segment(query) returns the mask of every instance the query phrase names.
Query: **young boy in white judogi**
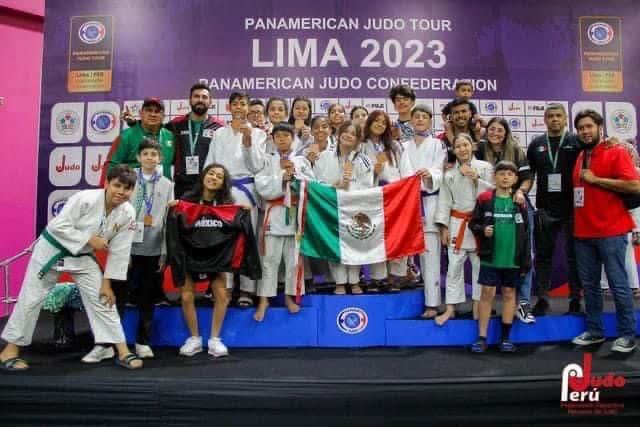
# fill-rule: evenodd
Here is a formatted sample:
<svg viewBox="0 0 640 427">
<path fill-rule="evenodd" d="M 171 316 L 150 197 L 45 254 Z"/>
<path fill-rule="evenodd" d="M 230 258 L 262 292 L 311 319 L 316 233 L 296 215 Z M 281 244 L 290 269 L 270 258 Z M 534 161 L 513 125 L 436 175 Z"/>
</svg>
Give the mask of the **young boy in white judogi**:
<svg viewBox="0 0 640 427">
<path fill-rule="evenodd" d="M 19 357 L 19 347 L 30 345 L 41 308 L 48 292 L 56 283 L 58 272 L 64 271 L 70 273 L 78 286 L 87 316 L 96 342 L 115 344 L 118 354 L 116 364 L 129 369 L 142 368 L 142 360 L 129 351 L 115 303 L 115 299 L 110 280 L 125 280 L 135 226 L 135 210 L 128 201 L 136 182 L 136 173 L 126 165 L 120 165 L 108 171 L 106 189 L 85 190 L 71 196 L 60 213 L 47 226 L 35 243 L 16 306 L 3 331 L 2 338 L 8 343 L 0 355 L 0 364 L 3 369 L 16 371 L 28 369 L 27 363 Z M 94 250 L 108 250 L 104 275 L 95 259 Z"/>
<path fill-rule="evenodd" d="M 440 279 L 440 269 L 441 249 L 438 229 L 434 221 L 438 195 L 443 175 L 443 169 L 446 158 L 446 151 L 441 141 L 430 135 L 432 112 L 428 107 L 418 105 L 412 109 L 412 124 L 415 131 L 414 139 L 406 141 L 403 146 L 404 150 L 401 158 L 400 169 L 400 176 L 405 177 L 415 175 L 422 176 L 422 189 L 421 193 L 423 212 L 423 218 L 426 252 L 420 255 L 422 275 L 424 282 L 425 310 L 421 317 L 431 320 L 437 316 L 437 309 L 441 302 Z"/>
<path fill-rule="evenodd" d="M 488 162 L 477 160 L 473 155 L 473 140 L 468 134 L 462 133 L 455 138 L 453 148 L 457 160 L 454 167 L 446 171 L 440 189 L 434 222 L 440 227 L 440 233 L 442 244 L 448 247 L 448 265 L 445 300 L 447 307 L 446 311 L 435 319 L 437 324 L 442 325 L 455 316 L 455 305 L 465 302 L 464 265 L 467 258 L 471 260 L 472 272 L 472 295 L 474 319 L 477 318 L 477 303 L 480 299 L 481 287 L 478 283 L 480 260 L 476 252 L 476 242 L 472 232 L 468 227 L 476 202 L 477 196 L 483 192 L 493 188 L 493 168 Z"/>
<path fill-rule="evenodd" d="M 320 153 L 313 169 L 317 180 L 342 190 L 349 191 L 373 187 L 373 168 L 367 156 L 360 151 L 361 129 L 348 121 L 341 125 L 338 131 L 338 148 L 336 152 L 326 150 Z M 346 283 L 350 284 L 352 294 L 362 294 L 363 290 L 359 284 L 360 280 L 360 265 L 346 265 L 329 262 L 329 267 L 336 284 L 335 294 L 343 296 L 346 292 Z"/>
<path fill-rule="evenodd" d="M 264 131 L 252 127 L 247 119 L 249 108 L 249 98 L 248 94 L 235 92 L 230 95 L 229 102 L 229 107 L 232 117 L 230 125 L 216 130 L 210 145 L 209 152 L 204 166 L 214 163 L 222 164 L 229 172 L 232 179 L 232 195 L 236 203 L 251 206 L 251 218 L 255 233 L 257 231 L 257 226 L 259 199 L 255 187 L 255 174 L 262 170 L 265 163 L 266 135 Z M 256 282 L 241 275 L 240 280 L 241 295 L 238 301 L 239 305 L 245 307 L 252 305 L 250 294 L 254 294 L 256 290 Z M 228 275 L 230 281 L 232 276 Z"/>
<path fill-rule="evenodd" d="M 284 124 L 274 126 L 272 136 L 277 152 L 267 157 L 266 165 L 256 176 L 256 189 L 265 202 L 265 213 L 260 236 L 260 249 L 262 253 L 262 278 L 258 283 L 257 292 L 259 303 L 254 316 L 255 321 L 262 321 L 269 305 L 268 297 L 276 297 L 279 266 L 284 260 L 285 272 L 285 303 L 290 313 L 295 314 L 301 309 L 295 301 L 296 291 L 296 252 L 295 235 L 297 226 L 296 203 L 292 199 L 290 186 L 293 178 L 310 180 L 314 178 L 312 167 L 306 157 L 293 155 L 292 147 L 294 132 L 291 126 Z M 304 296 L 304 285 L 299 293 Z"/>
</svg>

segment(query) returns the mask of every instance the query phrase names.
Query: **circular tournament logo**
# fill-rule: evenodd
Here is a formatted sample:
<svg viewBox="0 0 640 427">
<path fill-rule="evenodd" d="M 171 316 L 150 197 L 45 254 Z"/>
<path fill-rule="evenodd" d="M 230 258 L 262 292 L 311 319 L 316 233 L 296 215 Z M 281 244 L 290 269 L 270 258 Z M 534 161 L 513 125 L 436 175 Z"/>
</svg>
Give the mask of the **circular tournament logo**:
<svg viewBox="0 0 640 427">
<path fill-rule="evenodd" d="M 62 210 L 67 201 L 66 197 L 65 199 L 58 200 L 54 202 L 51 206 L 51 215 L 52 217 L 56 217 Z"/>
<path fill-rule="evenodd" d="M 65 135 L 71 135 L 76 132 L 79 128 L 80 118 L 78 114 L 74 111 L 66 110 L 59 113 L 56 118 L 56 128 L 60 134 Z"/>
<path fill-rule="evenodd" d="M 494 102 L 488 102 L 485 107 L 488 113 L 496 113 L 497 111 L 497 104 Z"/>
<path fill-rule="evenodd" d="M 355 238 L 359 240 L 364 240 L 370 237 L 375 232 L 376 226 L 372 224 L 371 220 L 365 213 L 359 212 L 351 218 L 351 221 L 347 227 L 349 234 Z"/>
<path fill-rule="evenodd" d="M 320 104 L 320 110 L 324 112 L 328 112 L 329 107 L 332 105 L 330 101 L 326 100 L 322 100 Z"/>
<path fill-rule="evenodd" d="M 603 46 L 608 44 L 613 41 L 614 35 L 614 31 L 612 27 L 608 24 L 603 22 L 597 22 L 590 25 L 587 30 L 587 35 L 589 40 L 594 44 L 599 46 Z"/>
<path fill-rule="evenodd" d="M 94 114 L 91 120 L 91 125 L 94 131 L 98 133 L 105 133 L 109 132 L 115 128 L 116 124 L 116 117 L 113 113 L 106 111 L 101 111 Z"/>
<path fill-rule="evenodd" d="M 509 125 L 511 126 L 512 130 L 516 130 L 521 128 L 522 124 L 521 120 L 517 118 L 513 118 L 509 119 Z"/>
<path fill-rule="evenodd" d="M 82 42 L 89 44 L 96 44 L 102 41 L 105 37 L 106 33 L 106 29 L 104 25 L 100 22 L 96 21 L 88 21 L 81 25 L 78 31 L 78 35 Z"/>
<path fill-rule="evenodd" d="M 632 127 L 632 120 L 629 114 L 624 110 L 615 110 L 611 116 L 612 121 L 617 132 L 624 134 L 630 132 Z"/>
<path fill-rule="evenodd" d="M 357 334 L 362 332 L 368 326 L 368 317 L 365 311 L 356 307 L 348 307 L 339 312 L 336 319 L 338 328 L 343 332 L 347 334 Z"/>
</svg>

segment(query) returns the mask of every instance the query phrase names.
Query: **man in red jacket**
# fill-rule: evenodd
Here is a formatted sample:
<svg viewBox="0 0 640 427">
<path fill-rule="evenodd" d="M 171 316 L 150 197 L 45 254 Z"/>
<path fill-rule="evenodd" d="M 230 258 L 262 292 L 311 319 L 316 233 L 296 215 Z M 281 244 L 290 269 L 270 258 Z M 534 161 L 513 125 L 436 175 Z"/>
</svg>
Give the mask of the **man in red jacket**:
<svg viewBox="0 0 640 427">
<path fill-rule="evenodd" d="M 574 122 L 578 135 L 585 148 L 576 161 L 573 176 L 576 252 L 578 274 L 584 286 L 586 310 L 586 331 L 572 340 L 574 344 L 582 346 L 599 343 L 605 340 L 601 316 L 603 309 L 603 303 L 600 285 L 600 273 L 603 265 L 614 297 L 619 338 L 614 341 L 612 351 L 627 353 L 635 348 L 636 323 L 631 292 L 625 266 L 626 236 L 634 227 L 634 223 L 623 201 L 624 194 L 640 192 L 640 179 L 629 154 L 620 145 L 608 145 L 603 142 L 603 117 L 593 110 L 583 110 L 576 115 Z"/>
</svg>

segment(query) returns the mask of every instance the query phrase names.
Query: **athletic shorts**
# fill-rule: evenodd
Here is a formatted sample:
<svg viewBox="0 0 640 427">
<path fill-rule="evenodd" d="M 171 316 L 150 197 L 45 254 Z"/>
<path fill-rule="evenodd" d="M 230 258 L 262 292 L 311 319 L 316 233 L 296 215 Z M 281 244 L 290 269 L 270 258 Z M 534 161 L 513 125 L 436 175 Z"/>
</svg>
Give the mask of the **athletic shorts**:
<svg viewBox="0 0 640 427">
<path fill-rule="evenodd" d="M 481 264 L 479 273 L 478 284 L 485 286 L 492 286 L 496 287 L 501 286 L 512 288 L 519 286 L 523 278 L 521 276 L 519 269 L 497 268 Z"/>
</svg>

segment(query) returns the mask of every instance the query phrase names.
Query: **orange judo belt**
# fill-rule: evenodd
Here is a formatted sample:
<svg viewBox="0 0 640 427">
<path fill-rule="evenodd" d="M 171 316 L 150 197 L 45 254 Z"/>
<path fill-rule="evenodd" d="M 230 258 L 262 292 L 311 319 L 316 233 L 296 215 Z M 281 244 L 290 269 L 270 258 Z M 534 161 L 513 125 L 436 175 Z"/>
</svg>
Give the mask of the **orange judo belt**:
<svg viewBox="0 0 640 427">
<path fill-rule="evenodd" d="M 454 247 L 454 252 L 458 252 L 463 244 L 464 236 L 470 220 L 471 220 L 473 212 L 464 212 L 451 209 L 450 215 L 455 218 L 463 220 L 459 226 Z"/>
</svg>

